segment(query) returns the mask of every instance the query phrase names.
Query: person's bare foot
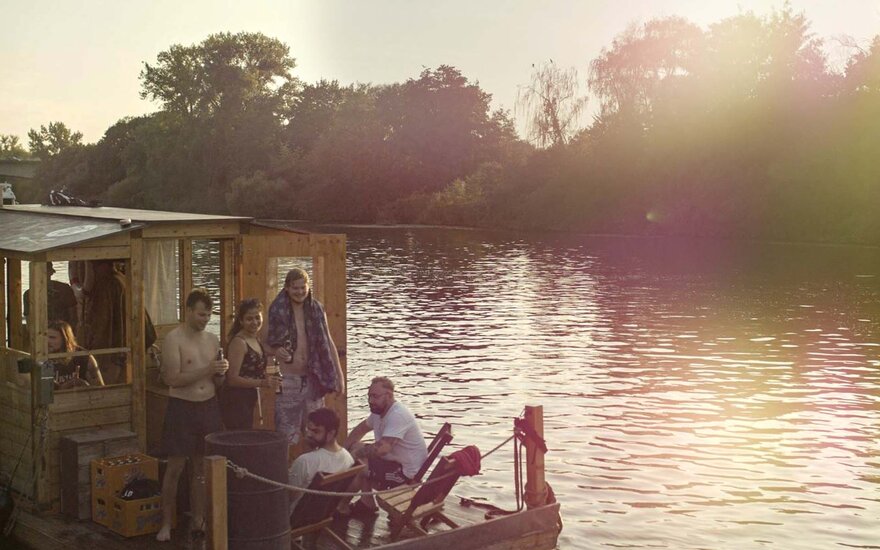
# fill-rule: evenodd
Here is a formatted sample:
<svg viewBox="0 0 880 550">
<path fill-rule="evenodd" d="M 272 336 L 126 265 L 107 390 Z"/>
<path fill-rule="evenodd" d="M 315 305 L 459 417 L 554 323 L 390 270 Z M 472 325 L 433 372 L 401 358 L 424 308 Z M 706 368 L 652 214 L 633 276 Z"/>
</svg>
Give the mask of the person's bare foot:
<svg viewBox="0 0 880 550">
<path fill-rule="evenodd" d="M 156 536 L 156 540 L 160 542 L 165 542 L 171 540 L 171 526 L 163 525 L 159 531 Z"/>
</svg>

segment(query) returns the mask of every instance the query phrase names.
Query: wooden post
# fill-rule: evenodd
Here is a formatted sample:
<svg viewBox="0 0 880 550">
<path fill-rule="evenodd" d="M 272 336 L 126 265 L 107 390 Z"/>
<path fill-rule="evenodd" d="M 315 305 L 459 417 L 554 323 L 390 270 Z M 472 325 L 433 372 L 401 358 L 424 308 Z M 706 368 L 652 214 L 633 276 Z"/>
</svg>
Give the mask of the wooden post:
<svg viewBox="0 0 880 550">
<path fill-rule="evenodd" d="M 227 339 L 227 334 L 233 323 L 236 309 L 234 289 L 235 285 L 234 258 L 235 260 L 234 241 L 231 239 L 225 239 L 220 241 L 220 270 L 219 274 L 220 296 L 220 336 L 221 344 L 224 348 L 228 344 Z"/>
<path fill-rule="evenodd" d="M 132 429 L 137 435 L 140 448 L 146 450 L 146 367 L 145 360 L 146 348 L 145 333 L 144 268 L 143 240 L 138 235 L 131 238 L 127 273 L 129 293 L 128 312 L 129 318 L 127 323 L 129 336 L 128 342 L 131 348 L 129 367 L 127 375 L 128 379 L 131 383 L 131 419 Z"/>
<path fill-rule="evenodd" d="M 0 254 L 0 347 L 7 347 L 7 326 L 8 320 L 6 304 L 7 304 L 6 268 L 6 258 Z M 0 378 L 5 378 L 5 372 L 4 376 Z"/>
<path fill-rule="evenodd" d="M 29 323 L 30 347 L 33 359 L 39 363 L 45 361 L 48 355 L 47 326 L 48 322 L 47 289 L 47 265 L 45 261 L 30 261 L 29 272 L 30 277 L 29 300 Z M 33 462 L 35 466 L 34 481 L 34 500 L 38 508 L 42 509 L 49 501 L 48 470 L 48 461 L 44 455 L 45 450 L 40 443 L 42 442 L 41 426 L 32 425 L 32 440 Z M 42 380 L 38 370 L 31 374 L 31 391 L 33 407 L 32 411 L 35 415 L 40 398 Z"/>
<path fill-rule="evenodd" d="M 320 281 L 325 309 L 328 321 L 328 329 L 338 351 L 344 380 L 346 380 L 346 394 L 350 393 L 347 383 L 347 322 L 346 299 L 347 288 L 346 269 L 346 243 L 344 237 L 340 235 L 331 235 L 329 239 L 328 253 L 324 255 L 315 264 L 315 271 L 321 274 Z M 332 394 L 327 397 L 327 406 L 336 411 L 341 421 L 339 433 L 340 441 L 344 439 L 348 432 L 347 413 L 347 397 Z"/>
<path fill-rule="evenodd" d="M 26 351 L 26 344 L 23 337 L 22 324 L 22 294 L 21 261 L 13 258 L 8 258 L 7 263 L 8 268 L 7 289 L 9 331 L 10 347 L 23 351 Z"/>
<path fill-rule="evenodd" d="M 536 441 L 527 437 L 525 443 L 527 455 L 526 471 L 525 500 L 528 509 L 543 506 L 547 500 L 547 491 L 545 479 L 544 452 Z M 534 431 L 542 440 L 544 436 L 543 415 L 543 406 L 525 406 L 525 421 Z"/>
<path fill-rule="evenodd" d="M 185 317 L 186 300 L 193 287 L 192 278 L 192 239 L 185 238 L 178 241 L 179 257 L 179 286 L 180 292 L 179 315 L 179 319 L 182 323 Z"/>
<path fill-rule="evenodd" d="M 207 497 L 209 520 L 209 548 L 213 550 L 227 550 L 228 546 L 227 507 L 227 489 L 226 458 L 222 456 L 205 456 L 204 461 L 204 467 L 207 484 Z"/>
</svg>

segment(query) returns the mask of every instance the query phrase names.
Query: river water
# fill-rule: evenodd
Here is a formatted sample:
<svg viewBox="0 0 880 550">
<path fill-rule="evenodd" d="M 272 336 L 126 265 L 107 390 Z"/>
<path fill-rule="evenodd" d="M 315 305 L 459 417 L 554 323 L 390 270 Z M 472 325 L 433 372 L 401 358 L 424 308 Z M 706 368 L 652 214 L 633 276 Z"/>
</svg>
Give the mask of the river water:
<svg viewBox="0 0 880 550">
<path fill-rule="evenodd" d="M 743 549 L 771 547 L 791 549 L 880 548 L 880 250 L 873 248 L 779 245 L 736 242 L 539 235 L 428 228 L 322 227 L 317 230 L 348 234 L 348 348 L 350 421 L 354 424 L 367 414 L 366 389 L 372 375 L 387 375 L 397 383 L 397 397 L 417 415 L 425 432 L 434 432 L 445 420 L 454 423 L 455 446 L 474 444 L 485 452 L 510 435 L 512 422 L 526 404 L 544 405 L 547 477 L 562 505 L 564 526 L 559 548 Z M 482 476 L 462 480 L 452 492 L 513 508 L 512 449 L 509 444 L 484 461 Z M 195 248 L 197 271 L 212 286 L 217 249 Z"/>
<path fill-rule="evenodd" d="M 324 227 L 348 235 L 350 416 L 353 423 L 366 413 L 366 387 L 372 375 L 387 374 L 397 383 L 399 399 L 416 413 L 426 431 L 434 431 L 447 419 L 455 425 L 455 445 L 475 444 L 485 452 L 511 434 L 511 420 L 528 403 L 545 407 L 547 477 L 562 505 L 564 523 L 559 548 L 741 549 L 746 548 L 880 548 L 880 325 L 880 251 L 873 248 L 772 245 L 726 242 L 513 234 L 450 229 Z M 484 461 L 484 475 L 460 483 L 453 493 L 513 507 L 512 451 L 509 445 Z"/>
</svg>

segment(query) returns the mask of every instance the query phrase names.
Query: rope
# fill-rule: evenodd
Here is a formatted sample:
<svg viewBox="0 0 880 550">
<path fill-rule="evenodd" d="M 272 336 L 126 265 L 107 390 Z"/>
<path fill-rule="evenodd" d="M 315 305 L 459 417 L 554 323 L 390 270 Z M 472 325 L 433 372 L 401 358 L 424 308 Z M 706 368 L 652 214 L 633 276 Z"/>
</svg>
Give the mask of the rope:
<svg viewBox="0 0 880 550">
<path fill-rule="evenodd" d="M 301 493 L 330 496 L 351 497 L 371 496 L 402 492 L 405 489 L 412 489 L 435 483 L 460 475 L 456 472 L 450 472 L 441 476 L 422 482 L 413 484 L 408 484 L 385 490 L 350 492 L 325 491 L 300 487 L 279 482 L 253 473 L 227 459 L 227 467 L 239 478 L 248 477 L 279 488 Z M 487 453 L 480 455 L 482 460 L 494 453 L 516 437 L 514 433 Z"/>
<path fill-rule="evenodd" d="M 279 482 L 253 473 L 243 467 L 239 466 L 227 458 L 227 467 L 233 471 L 237 477 L 241 478 L 246 477 L 260 481 L 273 486 L 291 491 L 317 495 L 351 497 L 378 495 L 393 493 L 400 493 L 404 489 L 411 489 L 435 483 L 459 475 L 457 472 L 450 472 L 442 476 L 419 483 L 413 484 L 408 484 L 389 489 L 373 491 L 347 492 L 331 491 L 325 491 L 300 487 Z"/>
</svg>

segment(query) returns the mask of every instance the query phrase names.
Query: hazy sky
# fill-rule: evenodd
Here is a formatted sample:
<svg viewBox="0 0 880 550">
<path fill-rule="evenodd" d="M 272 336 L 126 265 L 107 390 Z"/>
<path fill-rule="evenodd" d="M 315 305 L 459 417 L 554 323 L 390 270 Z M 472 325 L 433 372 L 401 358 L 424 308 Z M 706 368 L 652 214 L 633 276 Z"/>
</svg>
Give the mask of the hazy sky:
<svg viewBox="0 0 880 550">
<path fill-rule="evenodd" d="M 513 109 L 518 85 L 528 83 L 532 64 L 552 59 L 562 67 L 576 66 L 585 82 L 589 61 L 631 22 L 664 15 L 681 15 L 702 26 L 749 9 L 764 16 L 783 1 L 759 0 L 583 0 L 579 1 L 471 0 L 312 0 L 230 2 L 221 0 L 79 1 L 0 0 L 0 133 L 18 135 L 26 146 L 27 130 L 57 119 L 84 133 L 85 142 L 97 141 L 118 118 L 154 111 L 158 106 L 139 98 L 139 75 L 143 62 L 154 62 L 157 54 L 173 44 L 195 44 L 214 32 L 258 31 L 286 42 L 297 61 L 296 75 L 308 83 L 323 78 L 351 82 L 391 83 L 418 76 L 422 68 L 448 64 L 456 67 L 494 96 L 494 107 Z M 880 32 L 880 0 L 791 0 L 792 7 L 807 14 L 817 36 L 829 39 L 845 33 L 865 42 Z"/>
</svg>

